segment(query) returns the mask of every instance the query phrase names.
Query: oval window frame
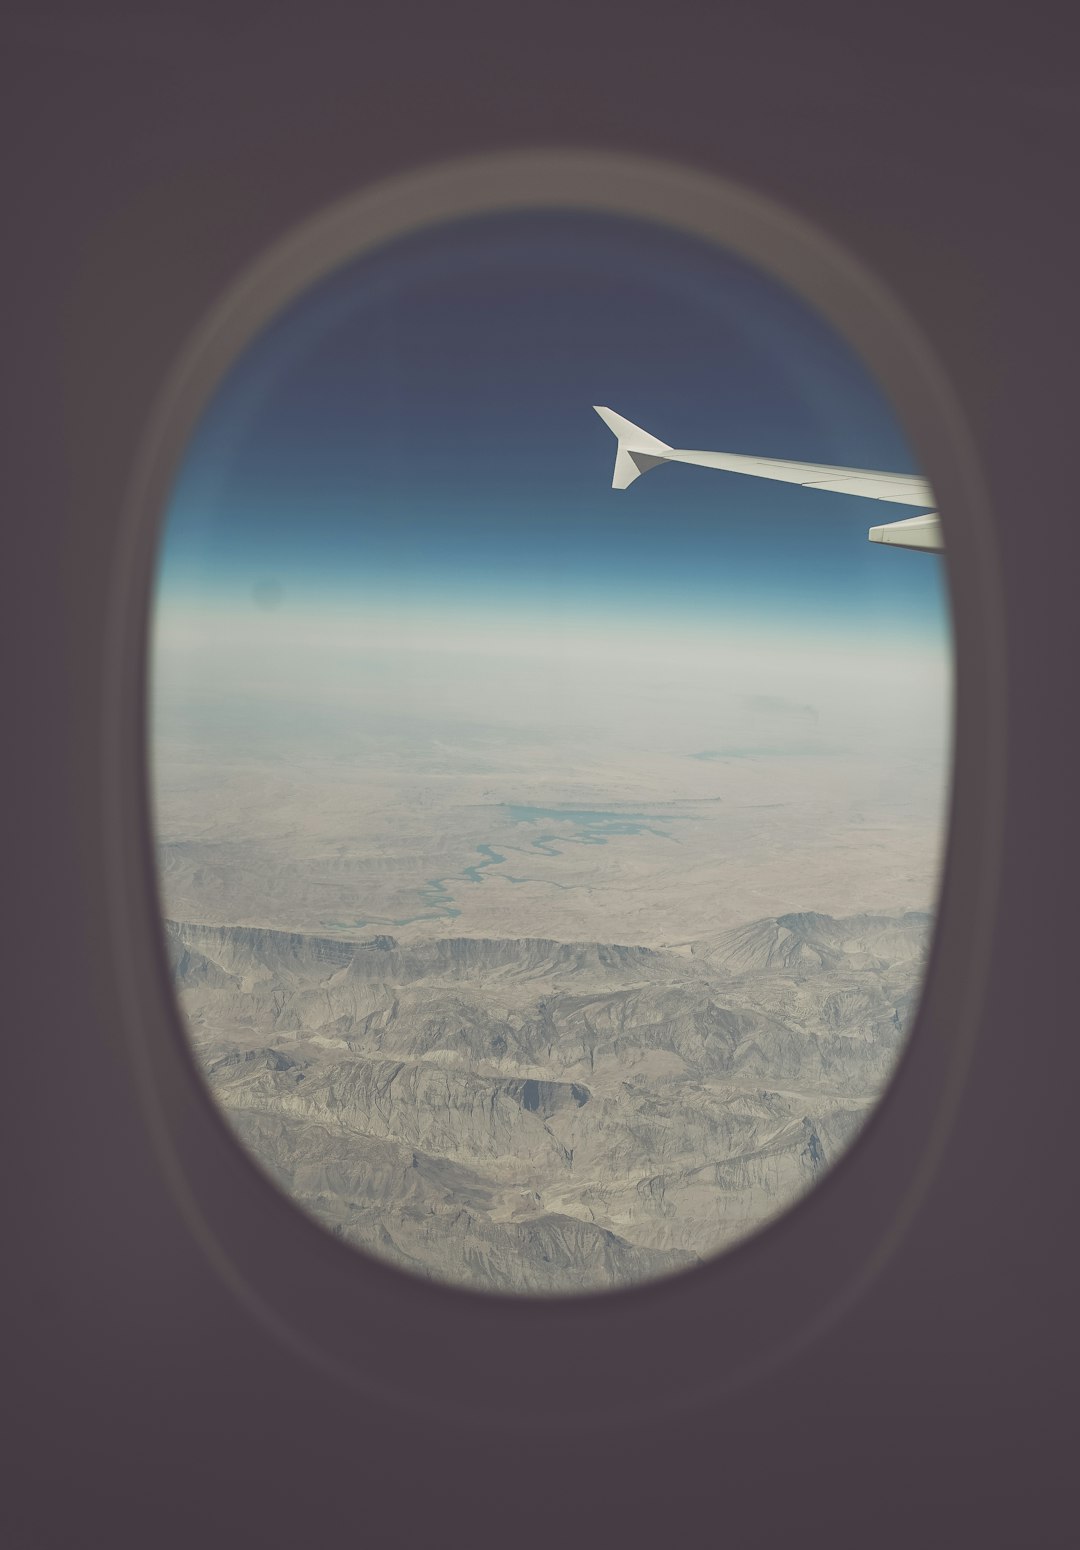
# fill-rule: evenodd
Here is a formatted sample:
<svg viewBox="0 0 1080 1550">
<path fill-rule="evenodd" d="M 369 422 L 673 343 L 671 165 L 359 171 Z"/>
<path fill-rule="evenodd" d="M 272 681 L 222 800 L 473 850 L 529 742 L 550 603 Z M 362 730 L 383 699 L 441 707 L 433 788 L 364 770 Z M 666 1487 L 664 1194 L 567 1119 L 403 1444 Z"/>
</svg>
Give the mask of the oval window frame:
<svg viewBox="0 0 1080 1550">
<path fill-rule="evenodd" d="M 918 1208 L 946 1140 L 975 1040 L 1000 868 L 1005 751 L 1003 613 L 986 491 L 959 404 L 929 344 L 892 295 L 858 260 L 804 218 L 717 176 L 655 159 L 596 150 L 492 152 L 410 172 L 367 188 L 307 220 L 268 249 L 228 290 L 197 328 L 153 406 L 125 502 L 113 562 L 100 751 L 105 775 L 104 838 L 115 863 L 105 880 L 105 905 L 124 1004 L 127 1046 L 156 1151 L 187 1222 L 215 1266 L 250 1310 L 307 1359 L 373 1396 L 450 1418 L 481 1417 L 529 1429 L 650 1416 L 716 1396 L 759 1374 L 829 1325 L 881 1270 Z M 945 513 L 954 674 L 953 765 L 938 917 L 915 1026 L 885 1093 L 855 1141 L 815 1188 L 773 1221 L 694 1271 L 613 1291 L 546 1298 L 488 1294 L 416 1278 L 336 1240 L 282 1193 L 236 1140 L 199 1075 L 172 986 L 161 923 L 147 764 L 147 705 L 150 607 L 164 513 L 178 467 L 202 410 L 236 357 L 280 309 L 339 265 L 399 236 L 467 216 L 543 208 L 594 210 L 656 222 L 729 249 L 787 285 L 823 315 L 858 353 L 887 394 Z"/>
</svg>

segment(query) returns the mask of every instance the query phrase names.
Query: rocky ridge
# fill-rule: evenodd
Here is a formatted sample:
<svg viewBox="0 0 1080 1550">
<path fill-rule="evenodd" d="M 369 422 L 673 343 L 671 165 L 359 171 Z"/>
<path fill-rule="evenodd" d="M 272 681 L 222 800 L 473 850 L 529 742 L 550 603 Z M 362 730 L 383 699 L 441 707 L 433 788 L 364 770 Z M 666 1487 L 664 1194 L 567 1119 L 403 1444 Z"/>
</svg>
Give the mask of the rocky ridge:
<svg viewBox="0 0 1080 1550">
<path fill-rule="evenodd" d="M 385 934 L 352 941 L 256 928 L 165 922 L 177 992 L 208 1087 L 249 1151 L 301 1206 L 346 1240 L 426 1276 L 493 1291 L 570 1292 L 619 1286 L 694 1265 L 783 1210 L 810 1187 L 856 1134 L 895 1065 L 917 1003 L 932 917 L 924 913 L 836 918 L 807 912 L 762 920 L 674 949 L 535 939 L 444 938 L 403 945 Z"/>
</svg>

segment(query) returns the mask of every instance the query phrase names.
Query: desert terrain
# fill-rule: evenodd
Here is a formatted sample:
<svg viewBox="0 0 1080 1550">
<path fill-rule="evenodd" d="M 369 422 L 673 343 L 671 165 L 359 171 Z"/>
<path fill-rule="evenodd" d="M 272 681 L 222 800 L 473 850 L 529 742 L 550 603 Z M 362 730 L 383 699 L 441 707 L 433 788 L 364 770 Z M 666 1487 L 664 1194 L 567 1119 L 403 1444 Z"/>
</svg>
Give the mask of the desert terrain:
<svg viewBox="0 0 1080 1550">
<path fill-rule="evenodd" d="M 704 672 L 696 684 L 633 661 L 567 674 L 524 661 L 488 680 L 454 657 L 392 674 L 371 669 L 351 695 L 314 674 L 306 690 L 284 671 L 258 691 L 194 674 L 191 656 L 170 658 L 158 678 L 152 762 L 162 905 L 179 1001 L 200 1068 L 225 1117 L 263 1168 L 309 1213 L 347 1241 L 422 1275 L 492 1292 L 563 1293 L 613 1288 L 692 1266 L 789 1208 L 852 1140 L 887 1082 L 913 1021 L 932 924 L 943 830 L 945 698 L 931 699 L 924 720 L 904 720 L 872 687 L 840 686 L 831 706 L 786 675 L 781 690 L 719 693 Z"/>
</svg>

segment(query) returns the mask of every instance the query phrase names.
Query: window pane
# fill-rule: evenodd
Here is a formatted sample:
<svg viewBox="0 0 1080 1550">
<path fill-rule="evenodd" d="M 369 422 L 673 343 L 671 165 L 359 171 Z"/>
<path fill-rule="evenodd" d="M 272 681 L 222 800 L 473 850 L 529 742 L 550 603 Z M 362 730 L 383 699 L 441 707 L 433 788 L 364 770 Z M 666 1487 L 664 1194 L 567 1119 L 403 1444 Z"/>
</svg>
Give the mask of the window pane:
<svg viewBox="0 0 1080 1550">
<path fill-rule="evenodd" d="M 207 1086 L 250 1153 L 303 1209 L 352 1244 L 424 1276 L 493 1292 L 570 1293 L 623 1286 L 696 1265 L 776 1217 L 819 1180 L 860 1129 L 896 1065 L 918 1001 L 938 886 L 950 754 L 951 644 L 941 554 L 866 540 L 868 532 L 933 509 L 892 409 L 849 347 L 805 302 L 739 258 L 688 236 L 623 218 L 554 211 L 467 220 L 402 239 L 343 268 L 291 304 L 238 359 L 203 415 L 177 480 L 162 539 L 153 635 L 151 762 L 162 902 L 180 1006 Z"/>
</svg>

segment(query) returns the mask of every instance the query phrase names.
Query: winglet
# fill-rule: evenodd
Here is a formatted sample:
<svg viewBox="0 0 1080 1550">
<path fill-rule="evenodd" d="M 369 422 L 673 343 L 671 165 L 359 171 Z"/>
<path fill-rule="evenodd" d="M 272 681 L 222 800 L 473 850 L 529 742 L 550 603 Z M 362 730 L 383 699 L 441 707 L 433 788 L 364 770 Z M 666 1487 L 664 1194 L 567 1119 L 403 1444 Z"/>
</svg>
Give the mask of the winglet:
<svg viewBox="0 0 1080 1550">
<path fill-rule="evenodd" d="M 616 437 L 618 443 L 611 488 L 625 489 L 644 472 L 668 460 L 664 454 L 673 450 L 670 446 L 651 435 L 606 407 L 593 406 L 595 411 Z"/>
<path fill-rule="evenodd" d="M 943 551 L 944 547 L 940 518 L 937 512 L 929 512 L 891 523 L 873 527 L 868 532 L 869 541 L 918 550 Z"/>
</svg>

